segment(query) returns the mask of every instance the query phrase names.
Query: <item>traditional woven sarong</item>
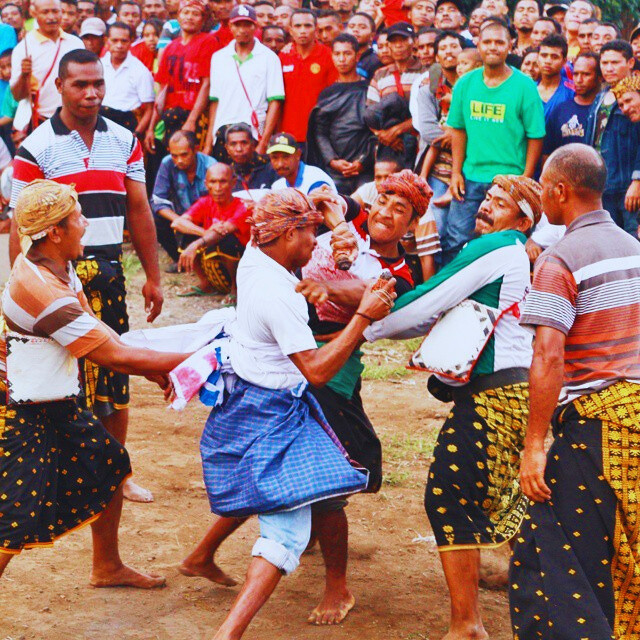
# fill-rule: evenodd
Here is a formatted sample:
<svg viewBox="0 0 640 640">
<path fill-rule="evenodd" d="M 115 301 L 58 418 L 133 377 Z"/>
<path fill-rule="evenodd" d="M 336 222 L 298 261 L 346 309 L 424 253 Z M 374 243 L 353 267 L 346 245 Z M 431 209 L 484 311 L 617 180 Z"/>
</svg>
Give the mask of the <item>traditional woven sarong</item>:
<svg viewBox="0 0 640 640">
<path fill-rule="evenodd" d="M 100 259 L 83 259 L 75 263 L 76 272 L 82 283 L 84 291 L 93 312 L 99 318 L 119 335 L 129 331 L 129 323 L 126 304 L 126 291 L 125 280 L 120 262 Z M 129 376 L 99 366 L 85 359 L 84 364 L 86 395 L 89 405 L 99 416 L 108 415 L 114 410 L 127 409 L 129 401 Z"/>
<path fill-rule="evenodd" d="M 425 494 L 425 507 L 440 551 L 498 546 L 510 540 L 517 532 L 526 511 L 527 500 L 521 492 L 518 479 L 520 459 L 528 413 L 528 387 L 526 369 L 514 368 L 479 377 L 464 387 L 455 388 L 444 385 L 452 395 L 454 405 L 438 436 Z"/>
<path fill-rule="evenodd" d="M 212 410 L 205 426 L 200 445 L 205 483 L 212 511 L 221 516 L 245 516 L 291 509 L 327 498 L 363 491 L 367 484 L 367 472 L 352 465 L 339 441 L 327 423 L 316 400 L 305 390 L 298 394 L 291 390 L 275 390 L 258 387 L 238 378 L 233 390 L 223 405 Z"/>
<path fill-rule="evenodd" d="M 217 245 L 209 248 L 200 255 L 200 263 L 205 276 L 208 281 L 217 292 L 225 294 L 229 293 L 233 288 L 237 266 L 244 251 L 244 248 L 235 235 L 229 234 Z"/>
<path fill-rule="evenodd" d="M 22 549 L 43 546 L 51 546 L 56 539 L 72 530 L 95 520 L 105 508 L 122 482 L 127 478 L 131 471 L 127 452 L 104 428 L 96 417 L 73 401 L 66 401 L 6 406 L 4 400 L 6 393 L 4 383 L 0 383 L 0 470 L 0 552 L 18 554 Z"/>
<path fill-rule="evenodd" d="M 552 499 L 544 503 L 532 503 L 515 545 L 511 568 L 510 587 L 511 614 L 515 640 L 538 638 L 553 640 L 573 640 L 583 638 L 591 640 L 640 640 L 640 524 L 638 504 L 640 497 L 640 385 L 622 381 L 595 393 L 580 397 L 556 411 L 553 424 L 555 439 L 548 453 L 545 480 L 552 493 Z"/>
</svg>

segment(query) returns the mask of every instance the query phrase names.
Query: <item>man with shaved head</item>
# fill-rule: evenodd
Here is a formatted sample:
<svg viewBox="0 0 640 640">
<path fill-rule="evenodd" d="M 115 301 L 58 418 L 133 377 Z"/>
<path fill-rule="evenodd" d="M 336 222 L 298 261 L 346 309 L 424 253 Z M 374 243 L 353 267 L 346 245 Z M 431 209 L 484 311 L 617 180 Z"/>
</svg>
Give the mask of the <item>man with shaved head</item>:
<svg viewBox="0 0 640 640">
<path fill-rule="evenodd" d="M 214 293 L 228 293 L 235 290 L 235 273 L 238 262 L 250 237 L 246 207 L 242 200 L 232 196 L 232 190 L 235 180 L 231 167 L 220 162 L 209 167 L 204 181 L 209 194 L 201 198 L 182 215 L 176 218 L 172 223 L 172 229 L 193 239 L 180 254 L 179 269 L 188 272 L 195 272 L 199 280 L 199 284 L 182 296 L 196 296 Z"/>
<path fill-rule="evenodd" d="M 640 581 L 637 543 L 640 524 L 638 517 L 638 452 L 640 445 L 640 286 L 640 243 L 618 227 L 601 203 L 608 172 L 598 152 L 580 143 L 558 148 L 548 159 L 541 177 L 543 208 L 552 224 L 567 225 L 566 235 L 538 258 L 531 290 L 520 323 L 536 330 L 533 360 L 529 376 L 530 412 L 520 473 L 522 491 L 533 501 L 515 543 L 510 579 L 511 614 L 515 638 L 558 638 L 558 629 L 563 638 L 630 638 L 638 635 L 637 597 Z M 555 439 L 547 454 L 543 445 L 551 423 Z"/>
</svg>

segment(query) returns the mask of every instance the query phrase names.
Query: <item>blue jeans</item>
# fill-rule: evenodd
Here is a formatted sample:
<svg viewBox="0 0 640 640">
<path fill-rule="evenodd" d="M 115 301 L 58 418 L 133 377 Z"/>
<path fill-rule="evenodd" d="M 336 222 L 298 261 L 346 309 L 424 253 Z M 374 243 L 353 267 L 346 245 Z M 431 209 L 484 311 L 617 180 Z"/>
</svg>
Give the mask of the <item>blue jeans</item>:
<svg viewBox="0 0 640 640">
<path fill-rule="evenodd" d="M 311 506 L 307 505 L 292 510 L 259 515 L 260 531 L 260 536 L 254 545 L 251 555 L 262 557 L 279 569 L 287 576 L 298 568 L 300 557 L 306 548 L 310 538 L 311 530 Z"/>
<path fill-rule="evenodd" d="M 444 252 L 447 248 L 445 244 L 450 205 L 445 207 L 441 207 L 433 205 L 433 199 L 440 197 L 447 191 L 448 185 L 436 177 L 430 176 L 427 181 L 433 192 L 432 200 L 429 205 L 428 210 L 433 213 L 436 222 L 438 233 L 440 237 L 441 251 Z M 439 265 L 442 253 L 436 256 L 436 261 Z"/>
<path fill-rule="evenodd" d="M 638 238 L 638 213 L 633 213 L 626 210 L 624 202 L 625 201 L 626 191 L 625 192 L 603 193 L 603 208 L 609 212 L 612 218 L 617 225 L 635 238 Z"/>
<path fill-rule="evenodd" d="M 492 183 L 482 183 L 465 179 L 465 195 L 462 201 L 453 200 L 450 206 L 448 220 L 444 236 L 441 240 L 443 246 L 442 259 L 443 266 L 451 262 L 464 245 L 474 237 L 476 213 Z"/>
</svg>

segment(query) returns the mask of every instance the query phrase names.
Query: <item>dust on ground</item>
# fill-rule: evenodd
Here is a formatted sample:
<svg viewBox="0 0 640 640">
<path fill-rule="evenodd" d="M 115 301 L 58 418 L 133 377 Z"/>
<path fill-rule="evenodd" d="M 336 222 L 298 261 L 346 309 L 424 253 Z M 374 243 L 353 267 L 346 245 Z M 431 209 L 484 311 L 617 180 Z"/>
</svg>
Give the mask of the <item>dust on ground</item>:
<svg viewBox="0 0 640 640">
<path fill-rule="evenodd" d="M 131 565 L 167 575 L 167 588 L 150 592 L 127 589 L 92 589 L 88 584 L 91 554 L 89 528 L 63 538 L 52 548 L 31 550 L 12 560 L 0 584 L 0 640 L 203 640 L 211 638 L 229 609 L 240 587 L 222 588 L 203 579 L 183 577 L 175 567 L 198 541 L 212 520 L 202 480 L 198 442 L 208 410 L 195 402 L 182 413 L 170 412 L 163 405 L 159 390 L 143 379 L 133 377 L 130 427 L 128 445 L 137 481 L 154 492 L 155 502 L 148 505 L 125 503 L 120 533 L 122 559 Z M 324 574 L 321 554 L 316 548 L 304 557 L 297 573 L 285 579 L 244 636 L 248 640 L 439 640 L 446 632 L 449 610 L 446 586 L 422 502 L 425 481 L 435 438 L 449 408 L 428 395 L 425 376 L 404 370 L 409 347 L 388 343 L 369 349 L 363 395 L 365 407 L 382 440 L 385 460 L 385 482 L 379 494 L 355 496 L 349 504 L 350 538 L 349 583 L 358 603 L 340 627 L 317 627 L 306 624 L 306 617 L 322 594 Z M 164 275 L 165 307 L 157 326 L 194 321 L 216 304 L 216 298 L 176 298 L 176 292 L 185 290 L 191 279 L 183 275 Z M 256 519 L 248 522 L 219 550 L 219 565 L 242 581 L 258 531 Z M 486 626 L 492 640 L 511 639 L 506 591 L 481 591 L 481 602 Z M 129 255 L 124 261 L 129 279 L 129 305 L 133 329 L 145 326 L 140 291 L 142 280 L 136 260 Z"/>
</svg>

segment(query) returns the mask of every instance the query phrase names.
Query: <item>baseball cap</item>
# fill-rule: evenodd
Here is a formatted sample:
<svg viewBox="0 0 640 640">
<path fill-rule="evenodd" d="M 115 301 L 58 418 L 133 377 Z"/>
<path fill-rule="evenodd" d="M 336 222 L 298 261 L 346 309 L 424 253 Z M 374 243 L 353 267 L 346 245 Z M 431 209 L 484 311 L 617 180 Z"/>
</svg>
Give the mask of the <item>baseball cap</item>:
<svg viewBox="0 0 640 640">
<path fill-rule="evenodd" d="M 79 36 L 82 37 L 87 35 L 100 36 L 105 36 L 107 31 L 106 24 L 102 19 L 95 17 L 89 17 L 82 22 Z"/>
<path fill-rule="evenodd" d="M 466 9 L 463 3 L 459 0 L 437 0 L 436 5 L 436 11 L 441 5 L 449 3 L 455 5 L 458 10 L 459 10 L 461 14 L 466 15 Z"/>
<path fill-rule="evenodd" d="M 278 133 L 271 137 L 266 153 L 269 154 L 277 152 L 281 152 L 293 155 L 299 148 L 299 146 L 293 135 L 286 133 Z"/>
<path fill-rule="evenodd" d="M 638 24 L 631 33 L 630 37 L 629 38 L 629 42 L 632 42 L 634 39 L 640 35 L 640 24 Z"/>
<path fill-rule="evenodd" d="M 569 8 L 569 4 L 564 2 L 551 2 L 544 5 L 544 12 L 546 16 L 551 17 L 556 13 L 562 11 L 566 12 Z"/>
<path fill-rule="evenodd" d="M 416 35 L 413 27 L 410 23 L 406 22 L 398 22 L 388 27 L 386 31 L 387 37 L 389 39 L 394 36 L 398 35 L 402 36 L 406 38 L 415 38 Z"/>
<path fill-rule="evenodd" d="M 229 23 L 232 23 L 240 21 L 250 21 L 257 24 L 257 18 L 256 13 L 253 7 L 249 5 L 241 4 L 233 8 L 230 14 Z"/>
</svg>

